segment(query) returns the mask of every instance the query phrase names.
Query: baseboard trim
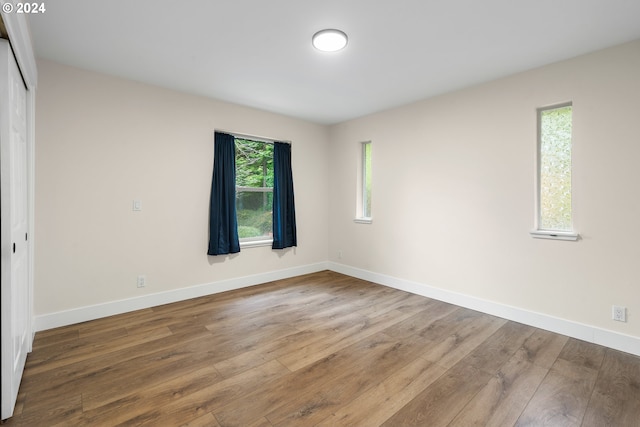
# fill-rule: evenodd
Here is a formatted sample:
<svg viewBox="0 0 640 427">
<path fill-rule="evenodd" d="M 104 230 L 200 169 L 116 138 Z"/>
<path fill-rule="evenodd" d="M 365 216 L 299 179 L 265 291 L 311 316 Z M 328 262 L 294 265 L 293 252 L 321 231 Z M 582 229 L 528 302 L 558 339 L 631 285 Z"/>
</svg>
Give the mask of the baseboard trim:
<svg viewBox="0 0 640 427">
<path fill-rule="evenodd" d="M 297 267 L 235 278 L 127 299 L 114 301 L 36 316 L 35 321 L 35 331 L 42 331 L 133 311 L 252 286 L 325 270 L 329 270 L 382 285 L 460 306 L 521 323 L 640 356 L 640 338 L 532 311 L 450 291 L 424 284 L 332 262 L 324 262 Z"/>
<path fill-rule="evenodd" d="M 36 316 L 35 321 L 35 331 L 41 331 L 74 324 L 156 306 L 252 286 L 274 281 L 317 272 L 329 269 L 327 262 L 319 263 L 236 278 L 151 294 L 144 296 L 115 301 Z"/>
<path fill-rule="evenodd" d="M 419 295 L 464 307 L 506 319 L 525 324 L 571 337 L 601 345 L 635 355 L 640 356 L 640 338 L 548 315 L 498 303 L 459 293 L 449 291 L 421 283 L 398 278 L 333 262 L 328 262 L 328 269 L 343 274 Z"/>
</svg>

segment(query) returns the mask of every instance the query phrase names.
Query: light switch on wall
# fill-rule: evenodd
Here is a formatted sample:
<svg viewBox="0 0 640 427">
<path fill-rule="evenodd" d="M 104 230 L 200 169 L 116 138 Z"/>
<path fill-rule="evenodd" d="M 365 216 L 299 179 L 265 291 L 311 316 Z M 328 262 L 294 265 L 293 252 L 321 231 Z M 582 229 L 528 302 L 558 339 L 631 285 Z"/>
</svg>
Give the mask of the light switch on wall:
<svg viewBox="0 0 640 427">
<path fill-rule="evenodd" d="M 141 200 L 133 200 L 133 205 L 132 210 L 135 211 L 141 211 L 142 209 Z"/>
</svg>

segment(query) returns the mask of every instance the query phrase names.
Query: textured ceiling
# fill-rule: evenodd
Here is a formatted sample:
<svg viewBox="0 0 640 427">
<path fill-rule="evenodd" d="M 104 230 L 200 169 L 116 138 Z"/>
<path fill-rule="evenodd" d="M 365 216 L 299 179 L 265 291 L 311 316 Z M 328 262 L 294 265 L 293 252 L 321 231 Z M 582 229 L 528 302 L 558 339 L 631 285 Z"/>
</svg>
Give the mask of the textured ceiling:
<svg viewBox="0 0 640 427">
<path fill-rule="evenodd" d="M 325 124 L 335 123 L 372 113 L 640 38 L 640 0 L 634 0 L 325 0 L 317 2 L 298 0 L 180 0 L 57 0 L 46 3 L 47 12 L 29 17 L 37 57 L 165 87 L 258 108 Z M 338 53 L 321 53 L 311 47 L 311 36 L 322 28 L 339 28 L 349 35 L 348 47 Z"/>
</svg>

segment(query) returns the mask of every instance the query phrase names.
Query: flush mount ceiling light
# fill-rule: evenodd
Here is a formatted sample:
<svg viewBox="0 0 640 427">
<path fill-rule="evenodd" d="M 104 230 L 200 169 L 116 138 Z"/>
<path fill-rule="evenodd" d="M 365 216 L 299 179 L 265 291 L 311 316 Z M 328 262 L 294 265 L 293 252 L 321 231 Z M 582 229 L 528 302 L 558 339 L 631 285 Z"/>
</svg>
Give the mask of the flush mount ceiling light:
<svg viewBox="0 0 640 427">
<path fill-rule="evenodd" d="M 312 43 L 315 48 L 321 51 L 328 52 L 334 52 L 343 49 L 347 44 L 347 35 L 342 31 L 335 29 L 325 29 L 314 34 L 312 38 Z"/>
</svg>

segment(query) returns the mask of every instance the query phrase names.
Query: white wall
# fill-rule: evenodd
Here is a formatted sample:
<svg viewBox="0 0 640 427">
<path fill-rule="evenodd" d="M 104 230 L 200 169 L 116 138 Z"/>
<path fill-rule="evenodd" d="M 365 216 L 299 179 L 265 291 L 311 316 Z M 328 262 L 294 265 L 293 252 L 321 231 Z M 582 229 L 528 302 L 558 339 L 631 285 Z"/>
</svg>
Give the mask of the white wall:
<svg viewBox="0 0 640 427">
<path fill-rule="evenodd" d="M 640 41 L 638 41 L 334 126 L 330 134 L 330 229 L 329 258 L 335 264 L 400 279 L 453 294 L 458 294 L 640 338 L 640 166 Z M 536 108 L 568 101 L 573 101 L 573 204 L 575 225 L 583 240 L 574 242 L 533 239 L 528 232 L 533 228 L 536 137 Z M 373 225 L 355 224 L 357 163 L 361 141 L 373 141 Z M 628 309 L 628 323 L 611 321 L 611 304 L 625 305 Z"/>
<path fill-rule="evenodd" d="M 37 95 L 36 192 L 35 230 L 36 234 L 35 315 L 41 319 L 56 313 L 237 278 L 324 263 L 327 259 L 327 128 L 299 120 L 64 66 L 45 60 L 38 62 L 39 82 Z M 297 209 L 298 248 L 272 252 L 270 247 L 244 249 L 239 255 L 207 257 L 208 231 L 208 208 L 213 162 L 213 129 L 220 129 L 292 141 L 293 170 Z M 147 274 L 147 288 L 137 289 L 137 274 Z M 132 199 L 141 199 L 142 212 L 132 212 Z M 59 320 L 39 322 L 39 329 L 55 326 Z M 69 319 L 83 320 L 84 315 Z"/>
</svg>

